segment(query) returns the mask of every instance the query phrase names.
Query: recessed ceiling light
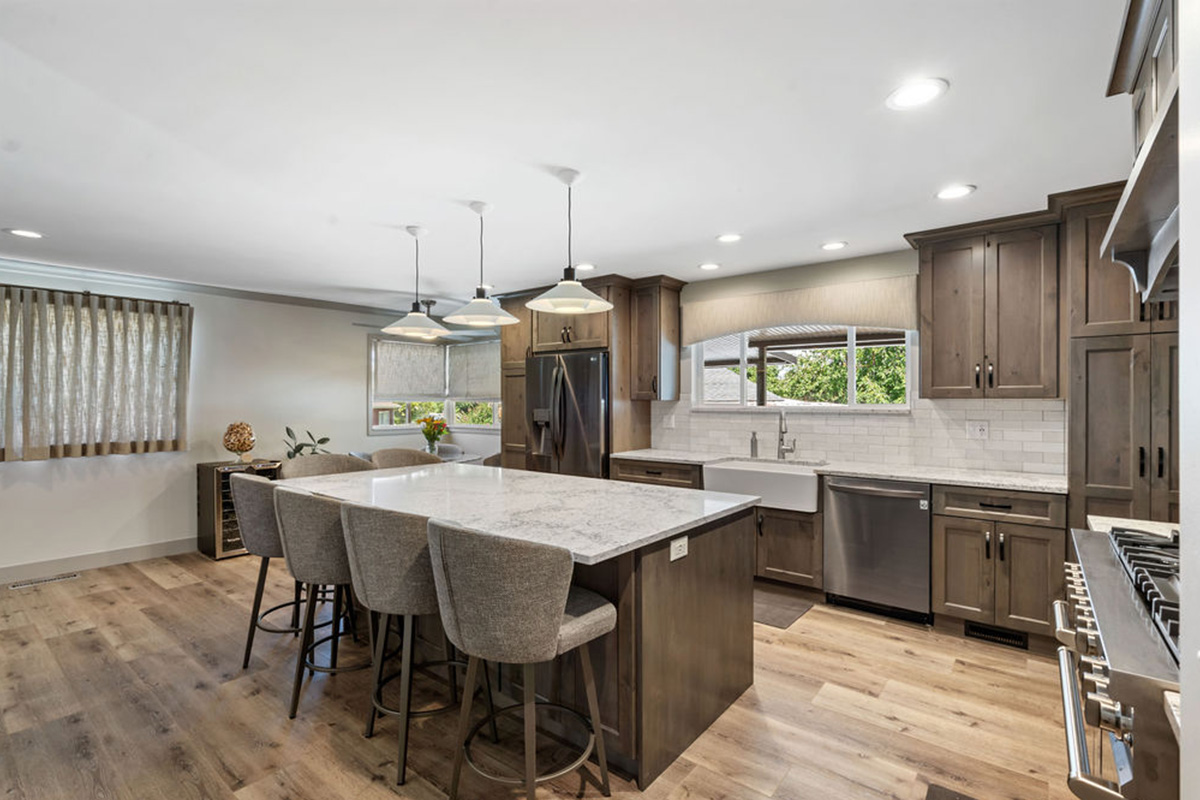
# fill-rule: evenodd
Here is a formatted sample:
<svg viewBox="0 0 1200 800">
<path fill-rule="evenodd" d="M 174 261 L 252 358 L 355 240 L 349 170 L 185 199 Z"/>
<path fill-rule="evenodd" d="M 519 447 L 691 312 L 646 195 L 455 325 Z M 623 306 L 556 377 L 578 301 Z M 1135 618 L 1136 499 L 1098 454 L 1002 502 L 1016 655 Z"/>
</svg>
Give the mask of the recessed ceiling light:
<svg viewBox="0 0 1200 800">
<path fill-rule="evenodd" d="M 14 236 L 25 238 L 36 239 L 44 238 L 43 234 L 32 230 L 5 228 L 4 232 Z"/>
<path fill-rule="evenodd" d="M 949 84 L 946 80 L 938 78 L 926 78 L 906 82 L 890 94 L 886 101 L 887 107 L 896 110 L 906 110 L 918 107 L 929 103 L 941 96 L 948 90 Z"/>
<path fill-rule="evenodd" d="M 711 271 L 719 269 L 720 265 L 716 263 L 708 262 L 699 265 L 699 269 L 707 271 Z"/>
<path fill-rule="evenodd" d="M 953 184 L 945 187 L 937 193 L 937 198 L 946 200 L 962 198 L 974 192 L 978 188 L 974 185 L 966 184 Z"/>
<path fill-rule="evenodd" d="M 830 241 L 832 242 L 827 242 L 821 245 L 822 250 L 833 251 L 842 249 L 847 246 L 847 242 L 843 241 Z"/>
<path fill-rule="evenodd" d="M 739 242 L 742 238 L 742 234 L 731 232 L 722 234 L 716 237 L 717 241 L 724 244 L 729 244 Z"/>
<path fill-rule="evenodd" d="M 591 271 L 595 269 L 595 265 L 590 263 L 581 263 L 576 265 L 575 269 L 578 271 Z"/>
</svg>

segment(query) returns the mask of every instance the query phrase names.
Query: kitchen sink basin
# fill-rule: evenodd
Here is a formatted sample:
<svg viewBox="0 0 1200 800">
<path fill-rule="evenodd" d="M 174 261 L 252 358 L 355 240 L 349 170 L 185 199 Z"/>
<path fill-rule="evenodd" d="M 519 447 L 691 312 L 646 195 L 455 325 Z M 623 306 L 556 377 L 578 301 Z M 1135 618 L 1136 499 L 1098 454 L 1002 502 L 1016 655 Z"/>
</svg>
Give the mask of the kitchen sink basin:
<svg viewBox="0 0 1200 800">
<path fill-rule="evenodd" d="M 705 490 L 755 495 L 760 496 L 762 506 L 805 512 L 815 512 L 818 508 L 818 491 L 819 477 L 814 471 L 814 467 L 819 465 L 770 460 L 733 460 L 704 464 L 703 470 Z"/>
</svg>

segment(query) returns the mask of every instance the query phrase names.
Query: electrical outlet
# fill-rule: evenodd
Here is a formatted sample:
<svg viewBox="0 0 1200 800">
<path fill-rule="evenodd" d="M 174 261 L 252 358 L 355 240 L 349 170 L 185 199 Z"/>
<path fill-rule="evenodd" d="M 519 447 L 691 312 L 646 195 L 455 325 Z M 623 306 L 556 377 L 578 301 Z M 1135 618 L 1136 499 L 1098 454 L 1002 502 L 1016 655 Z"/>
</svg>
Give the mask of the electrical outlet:
<svg viewBox="0 0 1200 800">
<path fill-rule="evenodd" d="M 687 556 L 688 552 L 688 537 L 684 536 L 672 540 L 670 544 L 670 552 L 669 556 L 671 562 Z"/>
<path fill-rule="evenodd" d="M 989 440 L 989 423 L 986 421 L 967 421 L 966 427 L 968 438 L 972 440 Z"/>
<path fill-rule="evenodd" d="M 663 429 L 676 429 L 676 422 L 674 413 L 669 415 L 666 415 L 663 419 Z"/>
</svg>

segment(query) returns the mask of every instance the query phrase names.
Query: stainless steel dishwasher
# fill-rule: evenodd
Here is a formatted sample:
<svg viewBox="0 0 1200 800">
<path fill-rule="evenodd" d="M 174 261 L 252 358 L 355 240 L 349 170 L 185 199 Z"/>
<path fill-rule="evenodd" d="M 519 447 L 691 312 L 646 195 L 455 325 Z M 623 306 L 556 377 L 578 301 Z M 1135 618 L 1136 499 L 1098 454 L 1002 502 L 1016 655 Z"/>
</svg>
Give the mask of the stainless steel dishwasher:
<svg viewBox="0 0 1200 800">
<path fill-rule="evenodd" d="M 830 602 L 855 606 L 928 622 L 931 618 L 931 548 L 930 485 L 917 483 L 829 476 L 825 478 L 824 503 L 824 587 Z"/>
</svg>

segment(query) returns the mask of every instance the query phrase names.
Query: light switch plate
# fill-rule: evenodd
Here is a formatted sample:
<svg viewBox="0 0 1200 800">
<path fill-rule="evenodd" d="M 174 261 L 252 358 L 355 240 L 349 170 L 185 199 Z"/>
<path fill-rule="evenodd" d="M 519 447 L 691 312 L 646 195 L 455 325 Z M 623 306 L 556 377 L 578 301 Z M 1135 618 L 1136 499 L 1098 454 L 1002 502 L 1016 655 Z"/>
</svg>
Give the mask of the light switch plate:
<svg viewBox="0 0 1200 800">
<path fill-rule="evenodd" d="M 684 536 L 672 540 L 670 544 L 670 561 L 674 561 L 687 556 L 688 552 L 688 537 Z"/>
<path fill-rule="evenodd" d="M 989 423 L 986 421 L 967 421 L 966 426 L 968 439 L 973 440 L 989 440 Z"/>
</svg>

